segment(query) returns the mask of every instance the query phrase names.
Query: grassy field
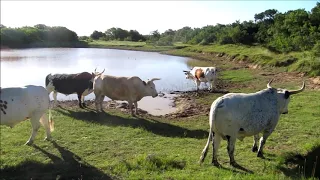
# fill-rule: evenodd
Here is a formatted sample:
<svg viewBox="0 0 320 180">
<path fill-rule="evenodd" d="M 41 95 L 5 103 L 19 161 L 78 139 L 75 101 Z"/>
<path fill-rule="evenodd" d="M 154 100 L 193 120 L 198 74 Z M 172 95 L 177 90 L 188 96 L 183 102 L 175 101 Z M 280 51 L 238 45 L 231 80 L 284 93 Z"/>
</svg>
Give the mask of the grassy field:
<svg viewBox="0 0 320 180">
<path fill-rule="evenodd" d="M 242 61 L 250 63 L 264 67 L 275 67 L 280 68 L 285 71 L 292 72 L 302 72 L 307 74 L 311 76 L 320 76 L 320 57 L 314 57 L 311 52 L 307 51 L 303 52 L 293 52 L 285 54 L 280 54 L 272 52 L 267 49 L 260 46 L 230 45 L 189 45 L 180 43 L 176 43 L 172 46 L 155 46 L 147 44 L 144 42 L 118 41 L 93 41 L 88 43 L 90 47 L 111 48 L 133 50 L 151 51 L 155 51 L 167 54 L 182 56 L 187 56 L 196 57 L 203 56 L 203 54 L 207 54 L 209 59 L 218 56 L 228 60 Z"/>
<path fill-rule="evenodd" d="M 207 140 L 209 124 L 207 113 L 184 118 L 169 119 L 158 117 L 143 116 L 133 117 L 117 110 L 106 109 L 106 113 L 97 114 L 94 110 L 82 110 L 76 107 L 56 108 L 52 111 L 55 123 L 55 130 L 52 134 L 54 142 L 43 141 L 44 135 L 44 128 L 40 129 L 33 146 L 24 146 L 31 132 L 31 126 L 29 121 L 24 121 L 12 129 L 1 125 L 1 166 L 0 179 L 153 179 L 265 179 L 312 179 L 312 171 L 315 167 L 316 155 L 320 154 L 320 106 L 320 93 L 316 90 L 307 89 L 303 92 L 292 97 L 289 107 L 289 114 L 282 115 L 276 129 L 267 141 L 264 150 L 266 159 L 260 159 L 251 150 L 253 138 L 245 138 L 243 142 L 237 140 L 235 152 L 235 160 L 248 171 L 234 168 L 230 166 L 226 148 L 226 141 L 222 141 L 218 159 L 224 168 L 218 168 L 211 165 L 212 151 L 211 147 L 203 165 L 199 165 L 198 161 L 202 150 Z M 269 78 L 260 74 L 261 70 L 245 68 L 232 69 L 228 63 L 225 70 L 221 74 L 221 78 L 226 85 L 227 91 L 238 92 L 252 92 L 265 88 Z M 210 94 L 201 94 L 196 98 L 196 102 L 209 108 L 211 104 L 222 93 L 212 93 Z M 290 81 L 277 79 L 272 86 L 278 87 L 299 88 L 301 84 L 301 78 Z M 314 176 L 320 178 L 319 158 L 317 164 L 317 170 Z M 216 62 L 207 62 L 202 65 L 209 65 Z"/>
<path fill-rule="evenodd" d="M 88 43 L 90 47 L 101 48 L 108 48 L 132 50 L 143 51 L 159 52 L 160 51 L 167 51 L 175 48 L 177 46 L 157 46 L 149 45 L 144 42 L 140 42 L 124 41 L 106 41 L 96 40 L 98 41 L 93 41 Z"/>
</svg>

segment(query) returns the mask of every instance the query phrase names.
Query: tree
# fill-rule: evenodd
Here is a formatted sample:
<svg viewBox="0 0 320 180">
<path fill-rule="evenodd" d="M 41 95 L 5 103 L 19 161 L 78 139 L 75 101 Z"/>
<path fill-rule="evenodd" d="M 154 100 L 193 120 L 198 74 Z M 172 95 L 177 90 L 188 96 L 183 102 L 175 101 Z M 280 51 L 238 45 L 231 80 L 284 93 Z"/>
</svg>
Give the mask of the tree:
<svg viewBox="0 0 320 180">
<path fill-rule="evenodd" d="M 105 36 L 104 33 L 103 33 L 99 31 L 97 31 L 95 30 L 90 36 L 92 39 L 97 40 L 100 38 Z"/>
<path fill-rule="evenodd" d="M 311 9 L 310 19 L 311 23 L 313 26 L 318 26 L 319 28 L 320 24 L 320 2 L 317 2 L 316 6 L 315 7 Z"/>
<path fill-rule="evenodd" d="M 35 28 L 43 30 L 50 28 L 50 27 L 47 26 L 43 24 L 38 24 L 34 26 Z"/>
</svg>

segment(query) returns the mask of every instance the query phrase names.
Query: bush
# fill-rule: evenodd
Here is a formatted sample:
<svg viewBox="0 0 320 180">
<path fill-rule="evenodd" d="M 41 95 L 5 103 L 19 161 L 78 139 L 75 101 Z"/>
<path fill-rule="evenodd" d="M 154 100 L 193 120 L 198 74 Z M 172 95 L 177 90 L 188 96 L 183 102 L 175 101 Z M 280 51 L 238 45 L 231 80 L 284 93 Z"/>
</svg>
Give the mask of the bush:
<svg viewBox="0 0 320 180">
<path fill-rule="evenodd" d="M 319 57 L 320 57 L 320 41 L 318 41 L 314 46 L 312 49 L 312 52 L 314 56 Z"/>
</svg>

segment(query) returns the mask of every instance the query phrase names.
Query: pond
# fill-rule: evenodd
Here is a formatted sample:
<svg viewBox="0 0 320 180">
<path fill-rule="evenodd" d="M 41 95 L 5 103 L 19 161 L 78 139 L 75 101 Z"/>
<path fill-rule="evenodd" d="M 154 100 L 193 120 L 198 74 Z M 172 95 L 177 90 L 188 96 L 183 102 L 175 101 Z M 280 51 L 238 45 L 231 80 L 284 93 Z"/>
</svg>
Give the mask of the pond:
<svg viewBox="0 0 320 180">
<path fill-rule="evenodd" d="M 148 52 L 110 49 L 88 48 L 32 48 L 34 49 L 5 50 L 1 50 L 1 88 L 29 85 L 28 84 L 45 86 L 45 77 L 50 73 L 77 73 L 85 71 L 89 72 L 93 72 L 96 67 L 99 72 L 105 69 L 104 74 L 119 76 L 138 76 L 143 80 L 154 78 L 161 78 L 161 81 L 155 81 L 157 91 L 165 93 L 172 91 L 179 91 L 194 90 L 196 85 L 191 81 L 186 79 L 183 70 L 191 69 L 187 64 L 188 58 L 175 56 L 165 55 L 154 52 Z M 151 111 L 150 108 L 160 109 L 149 105 L 151 104 L 158 104 L 163 109 L 165 104 L 171 103 L 168 99 L 157 97 L 158 98 L 144 97 L 139 103 L 139 108 Z M 58 100 L 74 100 L 78 97 L 74 94 L 68 96 L 58 93 Z M 95 95 L 92 93 L 85 97 L 85 100 L 94 99 Z M 175 108 L 169 108 L 168 112 Z M 105 100 L 110 100 L 106 96 Z M 52 99 L 52 93 L 49 98 Z"/>
</svg>

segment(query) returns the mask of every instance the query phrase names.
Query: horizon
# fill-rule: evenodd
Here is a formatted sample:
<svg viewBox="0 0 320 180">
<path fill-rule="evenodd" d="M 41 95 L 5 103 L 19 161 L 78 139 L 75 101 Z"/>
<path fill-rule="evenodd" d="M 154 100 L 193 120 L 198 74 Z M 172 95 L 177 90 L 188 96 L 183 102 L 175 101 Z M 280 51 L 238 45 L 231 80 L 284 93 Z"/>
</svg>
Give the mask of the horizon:
<svg viewBox="0 0 320 180">
<path fill-rule="evenodd" d="M 193 28 L 201 28 L 208 25 L 225 24 L 230 24 L 240 19 L 240 22 L 254 20 L 254 14 L 260 13 L 268 9 L 277 9 L 281 14 L 290 10 L 303 9 L 310 12 L 312 8 L 316 6 L 317 0 L 301 1 L 5 1 L 1 0 L 1 24 L 7 27 L 13 28 L 27 26 L 33 26 L 37 24 L 44 24 L 48 26 L 62 26 L 77 33 L 78 36 L 90 36 L 94 30 L 105 32 L 108 28 L 116 27 L 128 30 L 136 30 L 141 34 L 146 35 L 155 30 L 157 30 L 161 33 L 169 29 L 176 30 L 180 29 L 186 26 Z"/>
</svg>

